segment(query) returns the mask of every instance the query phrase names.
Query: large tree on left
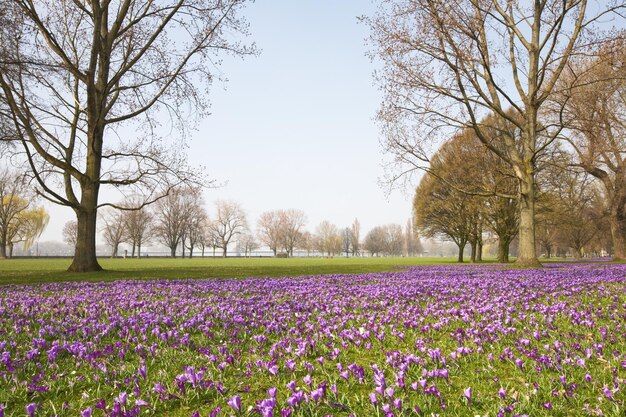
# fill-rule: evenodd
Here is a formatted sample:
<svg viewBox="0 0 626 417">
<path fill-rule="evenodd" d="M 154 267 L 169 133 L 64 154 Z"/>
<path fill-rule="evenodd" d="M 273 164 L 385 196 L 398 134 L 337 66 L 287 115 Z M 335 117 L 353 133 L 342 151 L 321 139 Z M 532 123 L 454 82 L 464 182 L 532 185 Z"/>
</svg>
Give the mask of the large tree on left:
<svg viewBox="0 0 626 417">
<path fill-rule="evenodd" d="M 77 238 L 75 256 L 69 270 L 78 272 L 99 270 L 95 249 L 97 209 L 113 203 L 101 203 L 99 197 L 105 187 L 124 189 L 135 195 L 140 189 L 145 197 L 140 206 L 151 202 L 179 183 L 195 179 L 180 151 L 183 144 L 166 142 L 159 132 L 181 131 L 181 139 L 192 120 L 206 114 L 207 88 L 213 78 L 212 72 L 222 53 L 243 55 L 254 52 L 254 47 L 243 46 L 235 40 L 246 33 L 247 25 L 236 17 L 246 0 L 0 0 L 2 15 L 13 24 L 0 27 L 0 89 L 2 97 L 17 131 L 17 143 L 26 158 L 39 192 L 50 201 L 73 208 L 77 217 Z"/>
</svg>

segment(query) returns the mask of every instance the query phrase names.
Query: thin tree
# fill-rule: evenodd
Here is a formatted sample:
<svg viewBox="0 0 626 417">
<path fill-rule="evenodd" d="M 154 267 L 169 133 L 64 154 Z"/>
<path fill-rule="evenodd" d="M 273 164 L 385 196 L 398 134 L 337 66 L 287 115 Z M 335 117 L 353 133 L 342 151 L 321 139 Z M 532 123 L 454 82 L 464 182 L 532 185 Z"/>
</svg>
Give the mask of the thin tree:
<svg viewBox="0 0 626 417">
<path fill-rule="evenodd" d="M 71 220 L 66 222 L 64 226 L 62 231 L 63 241 L 69 245 L 75 250 L 76 246 L 77 232 L 77 224 L 75 220 Z"/>
<path fill-rule="evenodd" d="M 275 210 L 262 213 L 257 222 L 257 234 L 262 243 L 266 245 L 273 253 L 275 257 L 280 245 L 283 225 L 281 223 L 281 217 L 280 212 Z"/>
<path fill-rule="evenodd" d="M 99 201 L 102 188 L 124 188 L 145 193 L 144 205 L 150 203 L 181 182 L 193 182 L 199 176 L 188 168 L 183 155 L 178 151 L 189 123 L 206 114 L 206 89 L 221 52 L 244 55 L 253 51 L 233 40 L 246 31 L 246 23 L 236 17 L 245 0 L 173 0 L 151 1 L 127 0 L 114 1 L 0 0 L 0 9 L 11 16 L 12 25 L 0 28 L 0 44 L 3 50 L 0 65 L 0 87 L 14 123 L 19 142 L 41 194 L 54 203 L 73 208 L 77 218 L 77 248 L 69 272 L 100 271 L 95 252 L 97 209 L 112 204 Z M 171 150 L 159 136 L 159 125 L 169 120 L 172 128 L 182 131 Z M 139 133 L 134 139 L 127 126 L 132 124 Z M 156 194 L 164 184 L 166 192 Z"/>
<path fill-rule="evenodd" d="M 127 232 L 126 235 L 127 241 L 131 246 L 131 257 L 141 257 L 141 246 L 149 242 L 149 241 L 152 236 L 153 222 L 153 216 L 146 206 L 137 210 L 127 210 L 123 211 L 123 220 Z M 135 204 L 129 203 L 130 207 L 135 206 Z"/>
<path fill-rule="evenodd" d="M 562 126 L 541 122 L 540 118 L 548 100 L 554 95 L 555 85 L 574 56 L 591 52 L 595 44 L 613 36 L 609 28 L 598 25 L 600 17 L 617 16 L 626 7 L 622 1 L 597 1 L 590 5 L 587 0 L 549 0 L 529 2 L 518 0 L 391 0 L 385 2 L 376 16 L 364 19 L 371 28 L 371 40 L 374 46 L 373 56 L 380 59 L 384 65 L 378 80 L 386 95 L 379 114 L 387 149 L 401 166 L 400 173 L 426 168 L 435 143 L 450 139 L 455 130 L 471 127 L 485 147 L 497 155 L 513 168 L 518 184 L 519 216 L 519 254 L 517 263 L 523 266 L 539 266 L 535 249 L 535 181 L 537 156 L 561 134 Z M 494 118 L 488 123 L 482 122 L 490 114 Z"/>
<path fill-rule="evenodd" d="M 360 223 L 356 217 L 350 228 L 351 232 L 351 238 L 350 236 L 352 255 L 355 256 L 360 256 L 360 238 L 361 240 L 360 233 Z"/>
<path fill-rule="evenodd" d="M 119 245 L 127 239 L 127 231 L 124 219 L 124 214 L 119 210 L 110 208 L 105 210 L 102 215 L 102 219 L 104 224 L 102 232 L 104 240 L 111 248 L 111 257 L 114 258 L 118 256 Z"/>
<path fill-rule="evenodd" d="M 279 238 L 282 246 L 288 254 L 289 256 L 293 256 L 294 249 L 297 245 L 302 236 L 302 232 L 306 224 L 307 220 L 305 213 L 303 211 L 295 209 L 289 209 L 279 211 L 279 223 L 280 227 Z"/>
<path fill-rule="evenodd" d="M 245 212 L 238 203 L 232 201 L 222 200 L 215 201 L 216 212 L 215 217 L 208 227 L 211 231 L 211 234 L 216 237 L 217 247 L 221 248 L 223 257 L 227 256 L 228 246 L 232 239 L 245 231 L 247 227 Z"/>
</svg>

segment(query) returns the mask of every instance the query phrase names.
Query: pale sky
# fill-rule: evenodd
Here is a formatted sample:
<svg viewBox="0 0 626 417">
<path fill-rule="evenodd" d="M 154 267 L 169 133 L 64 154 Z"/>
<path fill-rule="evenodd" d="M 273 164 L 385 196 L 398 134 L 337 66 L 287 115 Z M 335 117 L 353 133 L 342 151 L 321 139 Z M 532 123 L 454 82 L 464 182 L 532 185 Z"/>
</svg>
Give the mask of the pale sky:
<svg viewBox="0 0 626 417">
<path fill-rule="evenodd" d="M 248 213 L 248 219 L 254 231 L 259 214 L 268 210 L 294 208 L 303 210 L 309 218 L 307 229 L 313 231 L 321 221 L 328 220 L 340 227 L 350 226 L 355 217 L 359 219 L 363 236 L 374 226 L 391 222 L 405 224 L 410 215 L 412 190 L 396 191 L 388 196 L 377 180 L 384 175 L 381 163 L 384 157 L 379 144 L 379 131 L 373 118 L 380 103 L 380 93 L 372 82 L 374 66 L 366 56 L 368 28 L 357 22 L 357 16 L 372 14 L 374 6 L 369 0 L 260 0 L 247 6 L 244 13 L 250 25 L 250 42 L 255 42 L 262 53 L 258 56 L 244 59 L 225 57 L 220 69 L 228 83 L 215 82 L 211 90 L 211 115 L 200 123 L 190 142 L 189 157 L 192 163 L 206 165 L 208 174 L 219 182 L 227 182 L 226 186 L 204 192 L 210 215 L 215 199 L 230 199 L 239 202 Z M 71 209 L 48 207 L 52 220 L 40 240 L 60 240 L 63 224 L 74 217 Z"/>
</svg>

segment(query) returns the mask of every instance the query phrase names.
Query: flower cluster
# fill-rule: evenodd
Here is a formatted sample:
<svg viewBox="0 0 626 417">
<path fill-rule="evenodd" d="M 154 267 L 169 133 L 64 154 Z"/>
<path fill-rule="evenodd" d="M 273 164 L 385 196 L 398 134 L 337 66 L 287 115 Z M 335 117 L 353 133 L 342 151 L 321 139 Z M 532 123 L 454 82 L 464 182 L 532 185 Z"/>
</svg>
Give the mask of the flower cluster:
<svg viewBox="0 0 626 417">
<path fill-rule="evenodd" d="M 566 415 L 596 416 L 623 415 L 626 411 L 626 265 L 596 264 L 553 265 L 541 270 L 509 270 L 496 266 L 445 266 L 408 268 L 402 272 L 236 280 L 123 281 L 108 283 L 63 283 L 26 286 L 3 286 L 0 295 L 0 416 L 46 416 L 121 417 L 158 415 L 179 416 L 367 416 L 454 415 L 531 416 Z"/>
</svg>

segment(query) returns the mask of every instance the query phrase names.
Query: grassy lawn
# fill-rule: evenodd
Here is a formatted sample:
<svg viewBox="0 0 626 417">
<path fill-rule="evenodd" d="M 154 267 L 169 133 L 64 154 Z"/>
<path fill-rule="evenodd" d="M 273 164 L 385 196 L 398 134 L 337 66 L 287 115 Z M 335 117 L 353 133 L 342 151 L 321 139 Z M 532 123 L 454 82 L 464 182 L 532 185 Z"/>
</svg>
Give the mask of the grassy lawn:
<svg viewBox="0 0 626 417">
<path fill-rule="evenodd" d="M 457 261 L 453 258 L 337 258 L 293 258 L 287 259 L 265 258 L 213 258 L 173 259 L 169 258 L 117 259 L 100 259 L 100 263 L 106 272 L 77 274 L 65 272 L 71 259 L 22 259 L 0 260 L 0 284 L 23 284 L 62 281 L 89 281 L 93 282 L 132 279 L 177 279 L 271 277 L 330 274 L 351 274 L 373 272 L 392 271 L 404 266 L 444 264 L 453 264 Z"/>
</svg>

